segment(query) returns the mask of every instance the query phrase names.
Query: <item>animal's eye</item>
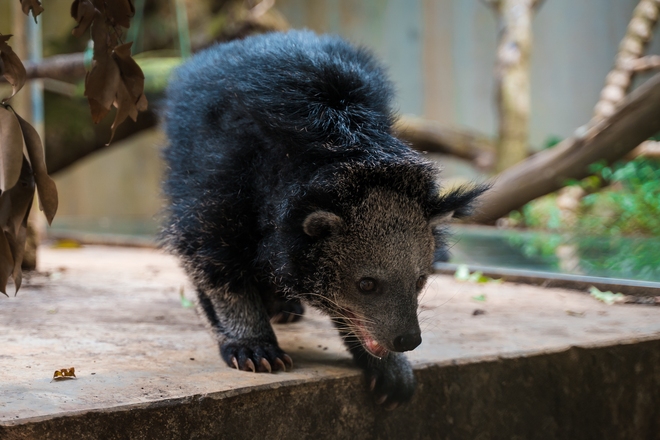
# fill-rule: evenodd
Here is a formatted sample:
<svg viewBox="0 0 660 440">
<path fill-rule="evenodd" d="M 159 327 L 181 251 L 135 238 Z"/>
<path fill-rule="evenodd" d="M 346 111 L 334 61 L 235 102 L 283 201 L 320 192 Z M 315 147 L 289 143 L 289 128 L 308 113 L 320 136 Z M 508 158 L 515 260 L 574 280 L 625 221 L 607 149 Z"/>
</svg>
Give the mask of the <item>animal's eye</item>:
<svg viewBox="0 0 660 440">
<path fill-rule="evenodd" d="M 360 290 L 365 293 L 370 293 L 375 291 L 377 286 L 377 284 L 375 280 L 371 278 L 363 278 L 359 281 L 358 285 Z"/>
<path fill-rule="evenodd" d="M 417 289 L 420 290 L 423 288 L 426 282 L 427 278 L 426 276 L 420 276 L 417 281 L 416 284 Z"/>
</svg>

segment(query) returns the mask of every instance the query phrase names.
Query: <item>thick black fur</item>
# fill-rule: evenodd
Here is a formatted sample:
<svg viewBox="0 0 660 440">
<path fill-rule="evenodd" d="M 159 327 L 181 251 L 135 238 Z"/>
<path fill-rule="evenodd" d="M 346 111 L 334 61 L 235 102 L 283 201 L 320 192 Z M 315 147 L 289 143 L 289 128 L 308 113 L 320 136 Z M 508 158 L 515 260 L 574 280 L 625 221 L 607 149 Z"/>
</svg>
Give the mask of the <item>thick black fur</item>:
<svg viewBox="0 0 660 440">
<path fill-rule="evenodd" d="M 318 302 L 308 294 L 318 288 L 320 276 L 333 277 L 315 266 L 321 251 L 320 239 L 306 235 L 301 227 L 306 217 L 315 210 L 329 211 L 343 218 L 371 188 L 385 187 L 418 202 L 428 219 L 448 214 L 466 215 L 471 201 L 484 190 L 480 187 L 459 189 L 439 198 L 436 168 L 392 135 L 392 88 L 382 68 L 367 51 L 354 48 L 339 38 L 294 31 L 282 34 L 270 34 L 215 46 L 198 54 L 176 72 L 167 91 L 167 104 L 164 119 L 169 145 L 164 154 L 169 169 L 164 190 L 171 201 L 162 237 L 166 247 L 178 256 L 200 292 L 201 304 L 217 333 L 225 362 L 243 369 L 254 369 L 245 359 L 258 352 L 251 360 L 258 370 L 263 358 L 272 366 L 288 363 L 281 351 L 270 355 L 262 354 L 262 339 L 270 351 L 278 345 L 269 325 L 262 325 L 264 311 L 281 295 Z M 215 315 L 228 298 L 244 298 L 244 309 L 224 319 Z M 243 319 L 250 305 L 260 298 L 265 306 L 255 306 L 254 319 L 260 329 L 252 331 L 250 322 L 232 322 Z M 244 362 L 236 365 L 239 350 Z M 239 349 L 226 351 L 238 343 Z"/>
</svg>

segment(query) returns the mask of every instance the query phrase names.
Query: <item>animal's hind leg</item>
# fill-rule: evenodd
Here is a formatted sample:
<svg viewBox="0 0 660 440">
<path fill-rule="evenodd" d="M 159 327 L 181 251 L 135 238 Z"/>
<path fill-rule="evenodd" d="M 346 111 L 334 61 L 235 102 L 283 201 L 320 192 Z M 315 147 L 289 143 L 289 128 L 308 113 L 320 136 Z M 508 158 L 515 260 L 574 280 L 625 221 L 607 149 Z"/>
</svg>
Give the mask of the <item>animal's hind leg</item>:
<svg viewBox="0 0 660 440">
<path fill-rule="evenodd" d="M 200 310 L 218 341 L 222 358 L 229 366 L 246 371 L 270 372 L 274 370 L 285 370 L 293 365 L 291 358 L 279 348 L 276 337 L 270 324 L 266 309 L 257 292 L 249 289 L 239 293 L 235 293 L 224 287 L 204 290 L 198 288 L 198 306 Z"/>
<path fill-rule="evenodd" d="M 272 301 L 270 301 L 267 308 L 271 323 L 290 323 L 298 321 L 301 319 L 304 312 L 304 307 L 300 301 L 300 300 L 293 298 L 288 298 L 280 293 L 276 292 Z"/>
</svg>

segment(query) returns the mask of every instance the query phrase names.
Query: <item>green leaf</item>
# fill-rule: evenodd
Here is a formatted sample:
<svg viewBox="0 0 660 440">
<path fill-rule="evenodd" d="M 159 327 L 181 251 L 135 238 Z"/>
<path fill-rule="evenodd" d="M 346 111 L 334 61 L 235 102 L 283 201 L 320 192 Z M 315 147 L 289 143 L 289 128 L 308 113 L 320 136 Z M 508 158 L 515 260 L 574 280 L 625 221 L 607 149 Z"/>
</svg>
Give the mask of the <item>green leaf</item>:
<svg viewBox="0 0 660 440">
<path fill-rule="evenodd" d="M 597 288 L 594 285 L 589 288 L 590 295 L 596 299 L 605 303 L 609 305 L 616 303 L 623 302 L 626 296 L 621 293 L 614 293 L 610 291 L 604 291 L 606 292 L 601 291 Z"/>
<path fill-rule="evenodd" d="M 180 290 L 180 300 L 182 307 L 187 308 L 192 308 L 196 305 L 195 304 L 184 296 L 184 291 L 182 287 Z"/>
<path fill-rule="evenodd" d="M 455 279 L 459 280 L 460 281 L 469 281 L 470 275 L 469 269 L 467 265 L 459 265 L 456 270 L 455 275 Z"/>
<path fill-rule="evenodd" d="M 485 302 L 486 300 L 486 296 L 485 294 L 481 294 L 481 295 L 471 297 L 471 299 L 476 300 L 474 301 Z"/>
</svg>

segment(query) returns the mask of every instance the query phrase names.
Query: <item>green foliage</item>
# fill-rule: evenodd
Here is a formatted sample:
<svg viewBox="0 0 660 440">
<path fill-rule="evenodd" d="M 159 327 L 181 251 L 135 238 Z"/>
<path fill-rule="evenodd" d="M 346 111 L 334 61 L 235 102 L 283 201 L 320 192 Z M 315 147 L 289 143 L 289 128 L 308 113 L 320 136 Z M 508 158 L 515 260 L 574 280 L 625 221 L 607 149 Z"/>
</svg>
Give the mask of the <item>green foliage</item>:
<svg viewBox="0 0 660 440">
<path fill-rule="evenodd" d="M 602 164 L 593 164 L 592 169 L 598 173 L 604 182 L 609 183 L 610 186 L 600 191 L 588 195 L 583 198 L 583 215 L 580 216 L 579 229 L 598 235 L 630 235 L 634 234 L 653 235 L 660 235 L 660 163 L 649 159 L 638 158 L 630 162 L 609 167 Z"/>
<path fill-rule="evenodd" d="M 521 226 L 531 229 L 553 232 L 555 234 L 539 233 L 530 235 L 518 234 L 509 238 L 509 244 L 517 248 L 528 258 L 541 258 L 553 267 L 558 267 L 559 261 L 555 255 L 559 245 L 574 246 L 580 261 L 580 272 L 598 276 L 609 276 L 649 280 L 660 280 L 660 237 L 660 214 L 660 162 L 643 158 L 638 158 L 632 161 L 611 166 L 601 162 L 593 164 L 589 170 L 595 174 L 580 181 L 568 181 L 567 185 L 579 186 L 588 194 L 583 197 L 574 222 L 570 225 L 563 222 L 560 210 L 557 205 L 557 194 L 552 194 L 533 201 L 509 216 L 509 223 L 514 226 Z"/>
<path fill-rule="evenodd" d="M 602 162 L 591 164 L 590 169 L 594 174 L 580 181 L 574 180 L 568 181 L 566 185 L 579 186 L 588 193 L 582 200 L 578 213 L 578 220 L 576 225 L 567 225 L 562 223 L 561 214 L 556 202 L 557 198 L 556 194 L 545 196 L 525 205 L 522 209 L 511 214 L 509 219 L 513 225 L 536 229 L 555 231 L 576 232 L 581 234 L 613 236 L 630 235 L 660 235 L 660 162 L 643 158 L 638 158 L 632 161 L 608 166 Z"/>
</svg>

